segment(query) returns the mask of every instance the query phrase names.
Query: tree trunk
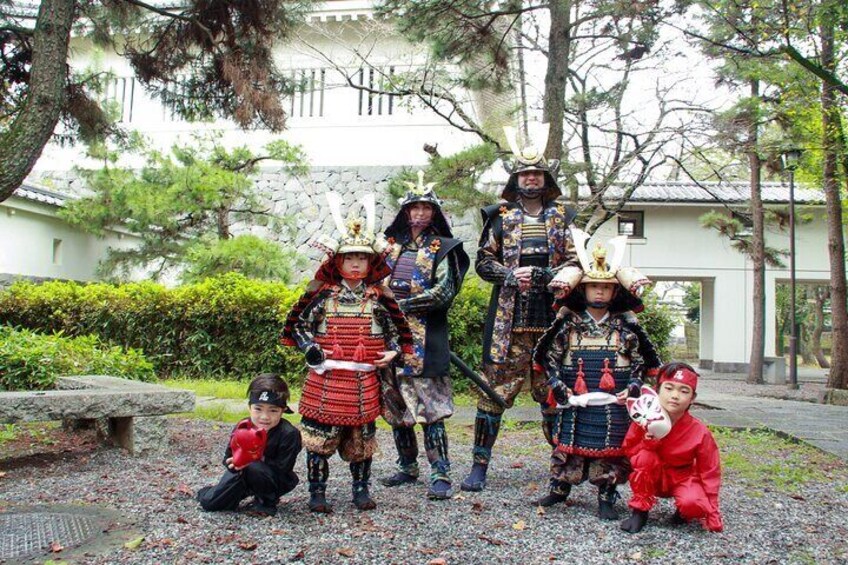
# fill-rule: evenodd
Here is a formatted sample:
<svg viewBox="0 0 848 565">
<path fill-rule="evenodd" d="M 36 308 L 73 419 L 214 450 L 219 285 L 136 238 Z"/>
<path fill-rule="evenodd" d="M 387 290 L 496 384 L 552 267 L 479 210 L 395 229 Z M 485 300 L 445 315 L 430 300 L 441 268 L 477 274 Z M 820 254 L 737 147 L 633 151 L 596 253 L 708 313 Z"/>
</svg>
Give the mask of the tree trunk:
<svg viewBox="0 0 848 565">
<path fill-rule="evenodd" d="M 748 145 L 747 149 L 751 174 L 750 183 L 752 220 L 753 220 L 751 257 L 753 268 L 753 323 L 750 362 L 747 382 L 753 384 L 763 384 L 764 347 L 765 291 L 765 268 L 764 215 L 760 187 L 761 162 L 758 152 L 758 125 L 759 119 L 758 112 L 751 116 L 748 133 Z M 758 99 L 759 93 L 759 84 L 758 80 L 751 80 L 750 85 L 750 94 L 753 99 Z"/>
<path fill-rule="evenodd" d="M 821 103 L 822 107 L 823 147 L 823 186 L 825 191 L 830 269 L 830 288 L 832 315 L 832 343 L 831 368 L 827 385 L 833 388 L 848 389 L 848 293 L 846 287 L 845 250 L 842 216 L 842 206 L 837 175 L 837 158 L 839 151 L 838 129 L 839 125 L 839 110 L 833 85 L 822 81 Z M 833 17 L 822 17 L 820 26 L 822 42 L 821 47 L 822 67 L 831 72 L 835 70 L 834 55 L 834 40 Z"/>
<path fill-rule="evenodd" d="M 822 350 L 821 342 L 824 326 L 824 306 L 828 296 L 828 289 L 825 287 L 815 287 L 813 290 L 813 301 L 814 327 L 811 336 L 810 343 L 812 352 L 818 364 L 822 368 L 829 368 L 830 364 Z"/>
<path fill-rule="evenodd" d="M 225 207 L 222 207 L 216 210 L 216 223 L 218 239 L 221 240 L 226 240 L 231 238 L 229 219 L 229 208 Z"/>
<path fill-rule="evenodd" d="M 571 25 L 570 20 L 571 2 L 567 0 L 552 0 L 549 5 L 550 19 L 549 45 L 545 81 L 545 93 L 543 109 L 543 121 L 547 122 L 550 126 L 545 155 L 549 159 L 560 159 L 562 155 L 564 132 L 564 116 L 566 85 L 570 53 L 570 41 Z"/>
<path fill-rule="evenodd" d="M 0 138 L 0 203 L 10 197 L 30 172 L 53 133 L 65 101 L 65 85 L 68 71 L 67 60 L 70 31 L 74 18 L 75 0 L 41 0 L 33 37 L 33 58 L 27 96 L 21 111 Z"/>
</svg>

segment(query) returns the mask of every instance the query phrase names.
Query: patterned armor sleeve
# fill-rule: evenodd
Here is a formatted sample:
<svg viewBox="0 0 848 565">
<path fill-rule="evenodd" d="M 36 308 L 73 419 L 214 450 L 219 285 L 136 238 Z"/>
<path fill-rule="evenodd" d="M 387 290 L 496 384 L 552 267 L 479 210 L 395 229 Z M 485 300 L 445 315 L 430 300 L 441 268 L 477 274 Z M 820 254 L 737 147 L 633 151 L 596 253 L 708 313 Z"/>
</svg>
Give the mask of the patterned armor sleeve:
<svg viewBox="0 0 848 565">
<path fill-rule="evenodd" d="M 314 339 L 314 329 L 316 325 L 324 316 L 324 303 L 327 296 L 327 292 L 321 292 L 316 295 L 301 311 L 292 325 L 292 336 L 297 346 L 301 351 L 305 351 L 315 344 Z"/>
<path fill-rule="evenodd" d="M 567 319 L 560 326 L 556 334 L 541 357 L 541 363 L 544 369 L 549 384 L 561 380 L 561 367 L 566 357 L 569 347 L 568 337 L 571 330 L 571 325 Z"/>
<path fill-rule="evenodd" d="M 640 341 L 638 335 L 628 325 L 624 325 L 622 329 L 622 350 L 619 352 L 624 356 L 630 359 L 631 378 L 628 384 L 629 397 L 637 397 L 641 394 L 640 390 L 643 383 L 643 378 L 645 370 L 645 362 L 640 352 Z"/>
<path fill-rule="evenodd" d="M 381 327 L 386 337 L 387 347 L 399 353 L 411 354 L 413 349 L 413 339 L 411 331 L 406 319 L 397 302 L 389 295 L 383 293 L 374 308 L 374 315 L 377 322 Z"/>
<path fill-rule="evenodd" d="M 483 280 L 492 284 L 508 286 L 513 285 L 517 286 L 517 282 L 511 270 L 504 266 L 499 259 L 500 251 L 500 244 L 494 236 L 492 229 L 492 220 L 489 220 L 484 227 L 480 241 L 475 265 L 475 269 L 477 273 Z"/>
<path fill-rule="evenodd" d="M 436 270 L 435 282 L 433 286 L 415 296 L 397 302 L 405 313 L 420 314 L 447 307 L 456 295 L 456 273 L 458 269 L 455 265 L 455 258 L 452 252 L 446 259 L 439 264 Z"/>
<path fill-rule="evenodd" d="M 567 229 L 564 239 L 564 251 L 563 255 L 566 259 L 560 264 L 545 270 L 550 273 L 550 279 L 544 284 L 546 284 L 552 280 L 560 270 L 566 267 L 582 267 L 576 252 L 576 247 L 570 229 Z"/>
</svg>

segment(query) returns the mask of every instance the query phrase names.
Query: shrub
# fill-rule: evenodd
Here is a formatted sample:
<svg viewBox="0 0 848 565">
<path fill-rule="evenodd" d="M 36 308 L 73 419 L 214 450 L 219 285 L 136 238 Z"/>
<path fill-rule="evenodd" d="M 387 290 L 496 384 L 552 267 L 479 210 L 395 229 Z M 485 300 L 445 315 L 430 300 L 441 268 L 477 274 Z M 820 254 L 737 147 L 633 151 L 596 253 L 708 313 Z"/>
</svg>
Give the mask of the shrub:
<svg viewBox="0 0 848 565">
<path fill-rule="evenodd" d="M 67 336 L 95 335 L 114 344 L 143 350 L 159 376 L 247 377 L 262 371 L 282 372 L 297 382 L 302 379 L 303 358 L 297 350 L 278 346 L 283 319 L 302 289 L 278 283 L 250 280 L 238 274 L 229 274 L 173 289 L 149 282 L 116 285 L 103 283 L 83 284 L 70 282 L 16 283 L 0 295 L 0 322 L 47 332 L 62 332 Z"/>
<path fill-rule="evenodd" d="M 53 387 L 58 376 L 76 374 L 105 374 L 138 380 L 152 380 L 155 376 L 152 365 L 139 350 L 132 349 L 124 350 L 120 347 L 103 344 L 96 336 L 85 336 L 70 338 L 58 334 L 44 335 L 27 330 L 0 325 L 0 389 L 13 390 L 49 389 Z"/>
</svg>

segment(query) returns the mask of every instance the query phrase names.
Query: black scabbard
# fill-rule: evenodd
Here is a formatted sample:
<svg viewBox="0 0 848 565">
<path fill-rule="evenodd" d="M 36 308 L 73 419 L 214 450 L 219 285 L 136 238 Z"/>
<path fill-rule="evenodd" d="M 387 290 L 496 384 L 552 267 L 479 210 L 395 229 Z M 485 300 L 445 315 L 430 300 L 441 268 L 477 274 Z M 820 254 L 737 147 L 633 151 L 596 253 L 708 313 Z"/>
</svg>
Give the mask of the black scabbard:
<svg viewBox="0 0 848 565">
<path fill-rule="evenodd" d="M 456 355 L 455 353 L 451 352 L 450 357 L 451 362 L 482 391 L 494 402 L 504 409 L 507 409 L 507 403 L 489 384 L 486 380 L 477 373 Z"/>
</svg>

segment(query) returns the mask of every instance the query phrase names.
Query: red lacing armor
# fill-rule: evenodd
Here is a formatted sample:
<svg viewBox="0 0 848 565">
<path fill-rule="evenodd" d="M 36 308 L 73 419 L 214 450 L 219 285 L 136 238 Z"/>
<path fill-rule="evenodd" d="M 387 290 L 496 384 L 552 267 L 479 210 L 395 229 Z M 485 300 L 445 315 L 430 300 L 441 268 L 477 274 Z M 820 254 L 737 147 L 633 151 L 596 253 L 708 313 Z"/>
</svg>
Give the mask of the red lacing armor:
<svg viewBox="0 0 848 565">
<path fill-rule="evenodd" d="M 360 372 L 338 369 L 331 369 L 320 375 L 310 369 L 299 404 L 299 412 L 304 416 L 326 424 L 351 426 L 362 425 L 376 420 L 380 413 L 380 385 L 375 371 Z M 386 348 L 384 336 L 372 334 L 370 318 L 357 316 L 329 316 L 326 321 L 326 333 L 315 336 L 315 342 L 320 345 L 327 359 L 372 364 Z"/>
</svg>

